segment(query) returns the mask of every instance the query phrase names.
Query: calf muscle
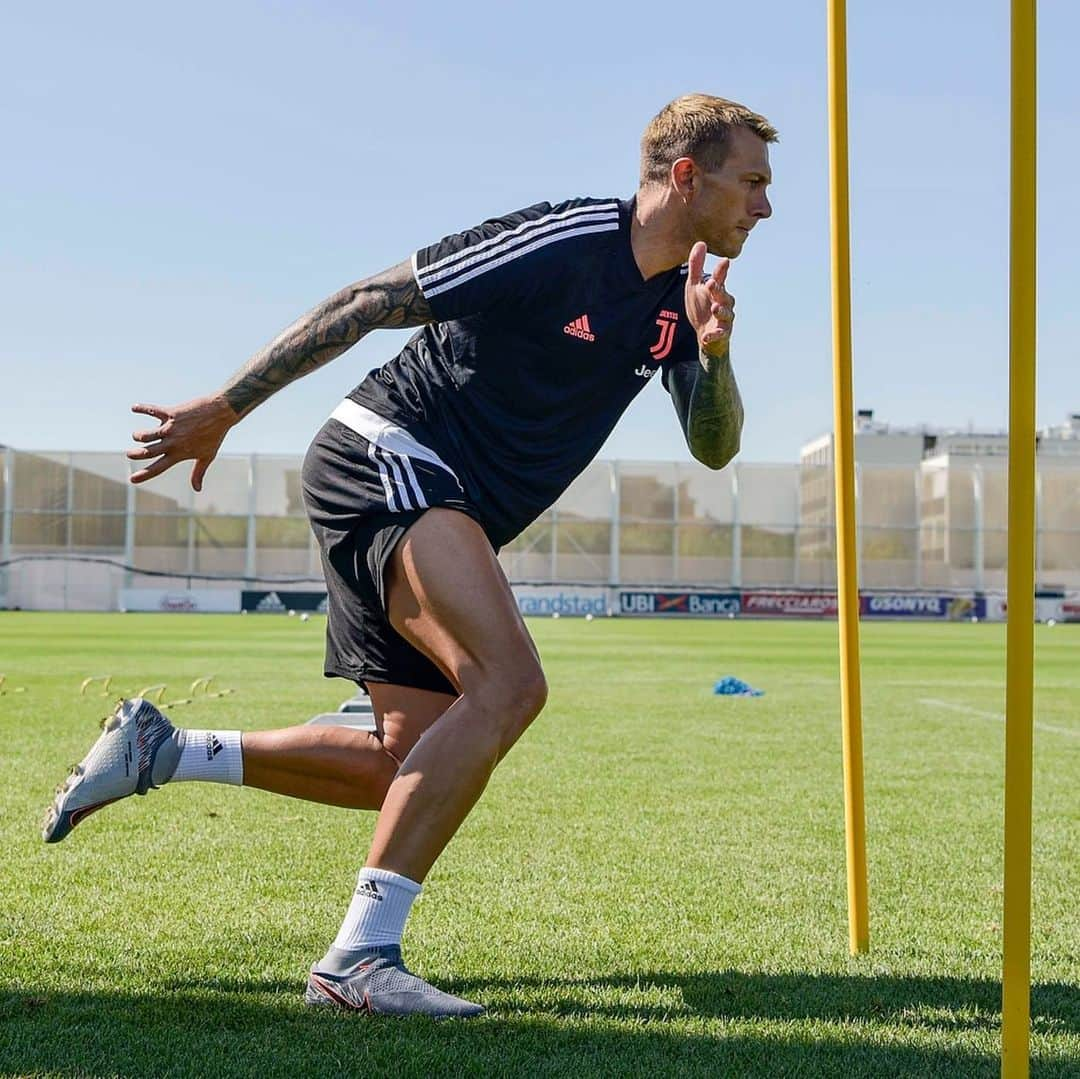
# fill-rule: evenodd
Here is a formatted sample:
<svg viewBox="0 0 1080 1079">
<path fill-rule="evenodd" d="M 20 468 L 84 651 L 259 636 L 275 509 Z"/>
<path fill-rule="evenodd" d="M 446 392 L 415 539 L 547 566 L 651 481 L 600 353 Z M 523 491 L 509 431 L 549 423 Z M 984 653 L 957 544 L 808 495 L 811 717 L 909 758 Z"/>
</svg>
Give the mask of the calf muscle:
<svg viewBox="0 0 1080 1079">
<path fill-rule="evenodd" d="M 375 734 L 347 727 L 302 725 L 278 730 L 245 733 L 242 738 L 245 785 L 287 796 L 353 809 L 377 809 L 382 805 L 397 768 L 397 763 Z"/>
</svg>

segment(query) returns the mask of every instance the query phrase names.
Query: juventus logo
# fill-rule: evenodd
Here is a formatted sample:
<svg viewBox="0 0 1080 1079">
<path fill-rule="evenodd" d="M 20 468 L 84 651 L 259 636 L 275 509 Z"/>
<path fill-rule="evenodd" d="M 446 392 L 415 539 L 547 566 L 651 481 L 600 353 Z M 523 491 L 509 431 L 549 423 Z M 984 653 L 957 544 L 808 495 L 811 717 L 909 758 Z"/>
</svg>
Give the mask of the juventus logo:
<svg viewBox="0 0 1080 1079">
<path fill-rule="evenodd" d="M 673 346 L 675 330 L 678 317 L 678 313 L 663 309 L 655 322 L 660 329 L 658 340 L 650 348 L 650 353 L 655 361 L 660 361 L 667 357 Z"/>
</svg>

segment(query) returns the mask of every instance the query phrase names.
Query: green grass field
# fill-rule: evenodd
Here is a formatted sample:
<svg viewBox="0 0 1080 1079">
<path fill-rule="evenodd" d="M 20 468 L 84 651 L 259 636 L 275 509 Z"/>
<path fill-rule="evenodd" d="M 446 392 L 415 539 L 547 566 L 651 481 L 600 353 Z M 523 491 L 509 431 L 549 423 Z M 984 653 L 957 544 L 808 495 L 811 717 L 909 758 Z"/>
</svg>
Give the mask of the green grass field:
<svg viewBox="0 0 1080 1079">
<path fill-rule="evenodd" d="M 38 824 L 55 785 L 91 743 L 108 701 L 78 696 L 81 678 L 110 673 L 121 691 L 164 681 L 174 699 L 198 676 L 213 673 L 234 695 L 175 708 L 174 720 L 190 726 L 248 729 L 292 724 L 338 704 L 351 687 L 321 678 L 322 622 L 275 617 L 0 614 L 0 778 L 0 1072 L 4 1075 L 232 1075 L 997 1076 L 1000 993 L 1004 626 L 863 624 L 864 696 L 872 954 L 848 956 L 835 624 L 548 620 L 532 623 L 553 687 L 547 710 L 498 770 L 486 794 L 431 875 L 406 931 L 406 957 L 418 974 L 488 1005 L 489 1016 L 467 1023 L 378 1020 L 304 1009 L 305 970 L 337 932 L 372 830 L 372 816 L 213 785 L 185 783 L 104 809 L 56 848 L 40 843 Z M 1033 977 L 1034 1075 L 1080 1075 L 1080 627 L 1037 628 Z M 760 700 L 713 697 L 712 682 L 730 672 L 768 691 Z"/>
</svg>

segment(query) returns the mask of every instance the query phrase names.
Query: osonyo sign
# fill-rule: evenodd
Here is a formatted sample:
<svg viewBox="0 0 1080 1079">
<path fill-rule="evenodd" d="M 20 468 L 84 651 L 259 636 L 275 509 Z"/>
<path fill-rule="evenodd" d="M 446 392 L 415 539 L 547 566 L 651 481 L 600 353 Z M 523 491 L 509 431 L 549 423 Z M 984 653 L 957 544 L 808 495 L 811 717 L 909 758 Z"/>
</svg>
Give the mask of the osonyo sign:
<svg viewBox="0 0 1080 1079">
<path fill-rule="evenodd" d="M 861 613 L 868 617 L 930 619 L 969 617 L 974 612 L 974 602 L 971 597 L 934 594 L 888 593 L 864 594 L 861 599 Z"/>
<path fill-rule="evenodd" d="M 713 617 L 735 615 L 740 612 L 740 597 L 738 593 L 715 593 L 636 591 L 622 591 L 619 596 L 619 610 L 622 615 L 680 615 L 694 617 Z"/>
</svg>

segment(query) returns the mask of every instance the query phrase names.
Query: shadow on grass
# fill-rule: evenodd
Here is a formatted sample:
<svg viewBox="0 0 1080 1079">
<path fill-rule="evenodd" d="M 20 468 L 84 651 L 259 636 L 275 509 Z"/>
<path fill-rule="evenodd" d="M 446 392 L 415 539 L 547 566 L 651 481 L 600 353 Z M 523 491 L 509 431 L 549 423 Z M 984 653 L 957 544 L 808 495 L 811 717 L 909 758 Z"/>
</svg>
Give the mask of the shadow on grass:
<svg viewBox="0 0 1080 1079">
<path fill-rule="evenodd" d="M 296 983 L 276 980 L 194 980 L 170 984 L 164 993 L 55 992 L 0 991 L 0 1074 L 221 1075 L 410 1075 L 813 1076 L 996 1076 L 999 985 L 986 979 L 756 974 L 726 971 L 696 975 L 662 972 L 602 979 L 464 980 L 445 986 L 485 1001 L 491 1014 L 480 1021 L 437 1024 L 424 1020 L 382 1021 L 303 1007 Z M 1043 984 L 1032 989 L 1033 1029 L 1046 1036 L 1075 1035 L 1080 1029 L 1080 989 L 1062 984 Z M 1075 1060 L 1035 1060 L 1034 1076 L 1075 1076 Z"/>
<path fill-rule="evenodd" d="M 625 1005 L 596 1003 L 602 994 L 621 989 L 633 996 L 654 993 L 670 998 L 673 989 L 686 1005 L 677 1013 L 725 1019 L 882 1023 L 930 1030 L 997 1029 L 1000 1022 L 1001 983 L 995 980 L 946 977 L 905 977 L 835 974 L 759 974 L 732 970 L 699 974 L 656 972 L 596 979 L 461 979 L 445 982 L 443 988 L 462 995 L 483 994 L 489 1001 L 514 1007 L 514 997 L 525 989 L 542 996 L 545 1010 L 559 1014 L 603 1015 L 626 1019 L 670 1017 L 670 1009 Z M 1032 986 L 1031 1006 L 1032 1028 L 1035 1033 L 1080 1034 L 1080 987 L 1062 983 L 1045 983 Z"/>
</svg>

